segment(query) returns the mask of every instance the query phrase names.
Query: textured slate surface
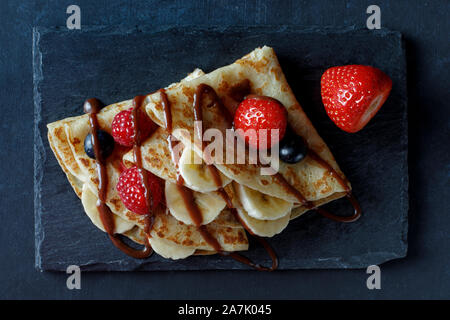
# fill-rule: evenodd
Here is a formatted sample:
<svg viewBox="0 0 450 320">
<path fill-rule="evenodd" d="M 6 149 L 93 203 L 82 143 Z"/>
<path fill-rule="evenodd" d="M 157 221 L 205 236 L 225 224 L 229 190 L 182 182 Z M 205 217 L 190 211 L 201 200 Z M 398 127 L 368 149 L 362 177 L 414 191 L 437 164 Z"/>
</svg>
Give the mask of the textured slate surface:
<svg viewBox="0 0 450 320">
<path fill-rule="evenodd" d="M 274 47 L 290 84 L 302 106 L 334 154 L 339 164 L 350 180 L 364 210 L 364 215 L 358 222 L 351 224 L 340 224 L 311 213 L 292 222 L 285 232 L 270 240 L 280 258 L 280 269 L 321 268 L 360 268 L 405 256 L 407 248 L 408 187 L 407 162 L 406 68 L 404 51 L 400 33 L 386 31 L 301 29 L 281 26 L 244 29 L 234 28 L 211 29 L 173 28 L 156 31 L 152 29 L 129 29 L 117 27 L 84 28 L 81 32 L 39 28 L 34 31 L 34 52 L 35 102 L 37 126 L 35 134 L 38 147 L 35 155 L 36 183 L 36 266 L 44 270 L 65 270 L 69 264 L 81 265 L 86 270 L 169 270 L 240 269 L 246 267 L 231 260 L 218 257 L 193 257 L 182 261 L 172 262 L 155 255 L 147 261 L 135 260 L 127 257 L 113 247 L 105 235 L 94 227 L 84 213 L 80 202 L 71 189 L 50 150 L 46 137 L 46 123 L 81 113 L 83 99 L 93 96 L 98 97 L 106 103 L 116 102 L 157 89 L 181 78 L 196 67 L 209 71 L 233 61 L 258 46 L 266 44 Z M 370 124 L 359 134 L 347 134 L 336 128 L 327 117 L 321 104 L 319 82 L 322 72 L 329 66 L 349 63 L 368 64 L 382 68 L 393 80 L 393 90 L 386 104 Z M 265 251 L 253 244 L 248 255 L 256 260 L 268 262 Z M 349 211 L 349 205 L 344 201 L 338 201 L 329 207 L 342 212 Z"/>
<path fill-rule="evenodd" d="M 382 265 L 382 290 L 367 290 L 365 269 L 295 270 L 272 273 L 257 273 L 252 271 L 130 272 L 99 272 L 83 274 L 82 290 L 67 290 L 66 285 L 67 274 L 60 272 L 37 272 L 35 266 L 33 174 L 34 124 L 33 103 L 32 37 L 33 26 L 65 26 L 67 2 L 57 0 L 35 1 L 0 1 L 0 10 L 3 26 L 0 30 L 1 53 L 0 66 L 0 94 L 3 106 L 14 107 L 0 116 L 1 146 L 1 159 L 0 184 L 3 213 L 0 228 L 0 239 L 3 244 L 0 251 L 0 275 L 0 297 L 10 299 L 51 298 L 68 299 L 141 299 L 145 298 L 202 299 L 220 298 L 229 299 L 441 299 L 450 297 L 450 238 L 448 232 L 450 225 L 450 216 L 445 214 L 450 209 L 450 148 L 444 144 L 450 133 L 450 117 L 448 79 L 450 48 L 448 40 L 450 2 L 443 0 L 424 2 L 420 0 L 400 1 L 377 0 L 382 10 L 382 27 L 400 31 L 405 38 L 407 57 L 409 150 L 408 154 L 410 193 L 408 252 L 407 258 L 394 260 Z M 354 26 L 365 28 L 367 3 L 359 0 L 274 1 L 260 0 L 185 1 L 173 0 L 115 0 L 103 1 L 77 0 L 82 10 L 82 25 L 145 25 L 152 26 L 167 25 L 178 26 L 195 25 L 204 26 L 284 24 L 333 27 Z M 243 284 L 247 284 L 245 290 L 235 290 Z M 136 289 L 139 283 L 152 284 L 140 286 Z"/>
</svg>

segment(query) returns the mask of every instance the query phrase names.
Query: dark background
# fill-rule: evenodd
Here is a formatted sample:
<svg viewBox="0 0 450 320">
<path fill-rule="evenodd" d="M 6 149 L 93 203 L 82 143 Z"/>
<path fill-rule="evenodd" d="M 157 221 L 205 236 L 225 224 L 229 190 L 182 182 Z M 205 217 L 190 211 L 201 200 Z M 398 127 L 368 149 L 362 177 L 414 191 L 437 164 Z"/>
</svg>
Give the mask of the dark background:
<svg viewBox="0 0 450 320">
<path fill-rule="evenodd" d="M 219 1 L 106 1 L 3 1 L 0 5 L 0 41 L 1 153 L 0 187 L 2 207 L 0 229 L 0 298 L 236 298 L 282 298 L 450 298 L 450 231 L 449 199 L 450 195 L 449 117 L 450 113 L 447 102 L 450 98 L 448 84 L 450 29 L 448 17 L 450 2 L 446 1 L 260 1 L 229 0 Z M 370 291 L 366 287 L 366 270 L 309 270 L 267 273 L 248 271 L 156 272 L 138 273 L 87 273 L 82 275 L 82 289 L 71 291 L 66 288 L 66 275 L 62 273 L 37 272 L 34 266 L 33 170 L 33 100 L 32 55 L 32 26 L 66 26 L 66 7 L 74 3 L 81 7 L 82 25 L 194 25 L 201 26 L 294 24 L 301 26 L 349 26 L 364 27 L 367 19 L 366 7 L 375 3 L 380 6 L 382 27 L 402 32 L 405 38 L 408 58 L 410 210 L 409 250 L 407 258 L 382 264 L 382 289 Z"/>
</svg>

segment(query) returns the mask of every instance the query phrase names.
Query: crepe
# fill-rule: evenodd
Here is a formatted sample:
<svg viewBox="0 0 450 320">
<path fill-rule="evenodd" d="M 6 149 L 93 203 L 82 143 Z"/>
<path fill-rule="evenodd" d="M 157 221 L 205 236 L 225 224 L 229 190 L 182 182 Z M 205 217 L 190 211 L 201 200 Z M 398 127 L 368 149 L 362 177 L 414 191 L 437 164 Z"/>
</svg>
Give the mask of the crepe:
<svg viewBox="0 0 450 320">
<path fill-rule="evenodd" d="M 159 127 L 140 146 L 143 168 L 163 180 L 165 192 L 165 204 L 154 213 L 155 221 L 148 238 L 144 231 L 145 218 L 128 210 L 122 202 L 115 187 L 123 165 L 130 167 L 134 161 L 133 150 L 116 145 L 113 154 L 108 157 L 106 167 L 109 184 L 105 202 L 114 215 L 115 233 L 121 234 L 142 245 L 147 238 L 156 252 L 166 258 L 181 259 L 194 254 L 212 254 L 219 250 L 207 241 L 199 230 L 201 224 L 218 242 L 222 251 L 239 251 L 248 249 L 248 242 L 244 227 L 252 234 L 264 237 L 271 237 L 282 232 L 292 220 L 310 209 L 347 195 L 351 188 L 327 146 L 316 131 L 300 106 L 287 83 L 273 49 L 265 46 L 257 49 L 230 65 L 218 69 L 208 74 L 198 69 L 181 81 L 159 91 L 146 96 L 142 108 Z M 215 158 L 207 158 L 203 152 L 204 145 L 196 140 L 199 131 L 194 127 L 194 94 L 200 85 L 209 85 L 216 93 L 229 112 L 233 112 L 245 95 L 250 93 L 275 98 L 287 108 L 289 126 L 304 139 L 309 149 L 307 157 L 294 165 L 280 161 L 277 175 L 262 175 L 261 166 L 248 163 L 248 150 L 244 149 L 246 162 L 226 164 Z M 95 162 L 85 154 L 83 141 L 90 130 L 88 114 L 58 121 L 48 125 L 48 138 L 53 151 L 75 192 L 81 198 L 84 209 L 95 226 L 104 231 L 97 207 L 99 182 Z M 212 128 L 225 135 L 231 124 L 226 112 L 206 94 L 202 102 L 202 131 Z M 110 134 L 112 120 L 117 113 L 133 107 L 132 99 L 103 108 L 97 115 L 100 128 Z M 182 196 L 183 188 L 191 189 L 194 203 L 202 216 L 201 223 L 194 221 Z M 170 104 L 172 131 L 167 131 L 166 114 L 161 101 L 165 94 Z M 215 167 L 218 171 L 220 185 L 212 172 Z M 177 143 L 169 145 L 169 139 L 178 139 Z M 194 158 L 199 158 L 200 162 L 192 163 Z M 212 167 L 204 163 L 211 160 Z"/>
<path fill-rule="evenodd" d="M 105 230 L 101 222 L 96 204 L 98 200 L 98 179 L 95 161 L 86 155 L 84 149 L 84 140 L 90 129 L 88 115 L 83 115 L 58 121 L 48 124 L 48 137 L 50 145 L 60 165 L 77 195 L 81 199 L 85 212 L 94 224 L 103 231 Z M 184 258 L 193 254 L 210 254 L 216 251 L 204 240 L 196 228 L 185 224 L 175 219 L 166 209 L 162 209 L 155 213 L 155 221 L 151 231 L 149 240 L 155 252 L 167 258 L 177 259 Z M 126 209 L 122 203 L 115 187 L 120 174 L 120 164 L 124 153 L 129 150 L 116 145 L 113 153 L 108 159 L 107 164 L 108 186 L 106 203 L 114 215 L 115 229 L 115 234 L 122 234 L 138 243 L 143 244 L 146 236 L 143 230 L 145 225 L 143 216 L 134 213 Z M 247 250 L 248 242 L 244 229 L 234 218 L 229 211 L 223 210 L 214 220 L 206 226 L 207 230 L 217 239 L 224 251 L 232 251 Z M 111 133 L 111 123 L 115 115 L 121 111 L 132 108 L 132 99 L 107 106 L 97 114 L 100 129 Z M 190 77 L 198 75 L 202 71 L 196 70 Z"/>
<path fill-rule="evenodd" d="M 212 87 L 216 92 L 228 109 L 235 109 L 237 102 L 230 98 L 230 91 L 246 80 L 250 81 L 251 93 L 268 96 L 277 99 L 286 107 L 288 115 L 288 122 L 296 133 L 304 138 L 309 148 L 327 162 L 341 177 L 345 177 L 327 146 L 318 134 L 294 96 L 285 78 L 273 49 L 267 46 L 257 49 L 230 65 L 218 69 L 210 73 L 165 90 L 171 106 L 174 135 L 186 145 L 191 145 L 199 155 L 203 155 L 200 148 L 195 143 L 193 99 L 197 86 L 204 83 Z M 351 189 L 350 182 L 344 187 L 339 182 L 328 170 L 309 155 L 302 161 L 295 164 L 288 164 L 280 161 L 279 171 L 287 181 L 309 201 L 313 202 L 316 207 L 344 196 Z M 214 161 L 214 164 L 224 175 L 238 183 L 267 195 L 279 198 L 294 203 L 298 203 L 298 198 L 291 193 L 287 192 L 283 185 L 272 176 L 262 175 L 258 166 L 249 164 L 222 164 Z M 222 113 L 218 108 L 214 107 L 203 108 L 203 128 L 216 128 L 224 132 L 230 126 L 225 120 Z M 164 128 L 165 116 L 159 92 L 147 96 L 145 103 L 147 114 L 158 124 Z M 296 217 L 307 211 L 308 207 L 300 206 L 293 210 L 292 217 Z"/>
</svg>

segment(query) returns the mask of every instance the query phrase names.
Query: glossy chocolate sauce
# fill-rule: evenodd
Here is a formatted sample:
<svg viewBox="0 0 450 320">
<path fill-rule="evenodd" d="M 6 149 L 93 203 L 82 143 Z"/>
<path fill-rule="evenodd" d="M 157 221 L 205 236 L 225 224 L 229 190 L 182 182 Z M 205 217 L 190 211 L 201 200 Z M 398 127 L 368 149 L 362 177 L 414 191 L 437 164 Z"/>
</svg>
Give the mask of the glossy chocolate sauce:
<svg viewBox="0 0 450 320">
<path fill-rule="evenodd" d="M 185 206 L 189 213 L 191 218 L 205 241 L 220 254 L 224 256 L 229 256 L 238 261 L 261 271 L 271 271 L 277 268 L 278 262 L 274 250 L 262 239 L 257 237 L 269 253 L 273 262 L 271 268 L 264 267 L 254 263 L 246 257 L 233 252 L 225 252 L 217 240 L 207 229 L 206 225 L 201 225 L 202 221 L 202 215 L 200 210 L 194 200 L 193 191 L 183 185 L 183 178 L 178 173 L 177 183 L 177 187 L 183 199 Z M 194 96 L 194 116 L 196 121 L 202 121 L 201 103 L 202 95 L 207 92 L 212 94 L 213 102 L 221 106 L 221 101 L 213 89 L 205 84 L 198 85 L 198 87 Z M 176 159 L 173 154 L 172 135 L 172 118 L 170 104 L 164 89 L 160 89 L 161 99 L 165 115 L 165 127 L 169 134 L 169 148 L 172 154 L 172 159 Z M 214 181 L 218 187 L 220 187 L 219 191 L 236 218 L 240 220 L 233 205 L 228 195 L 222 187 L 222 182 L 219 174 L 214 166 L 209 165 L 208 168 L 213 173 Z"/>
<path fill-rule="evenodd" d="M 141 106 L 146 96 L 136 96 L 133 100 L 133 108 L 131 116 L 133 124 L 134 130 L 134 134 L 133 153 L 134 161 L 140 173 L 143 184 L 146 201 L 147 208 L 149 208 L 149 212 L 146 214 L 144 219 L 145 223 L 144 232 L 146 235 L 145 249 L 143 250 L 149 252 L 148 255 L 151 255 L 153 251 L 150 244 L 148 238 L 151 237 L 150 232 L 152 228 L 154 221 L 154 216 L 151 210 L 154 209 L 153 197 L 148 184 L 148 172 L 143 168 L 142 161 L 141 147 L 142 141 L 140 124 L 139 117 L 142 116 Z"/>
<path fill-rule="evenodd" d="M 108 179 L 106 163 L 106 159 L 103 159 L 100 148 L 97 132 L 99 130 L 99 126 L 97 118 L 97 113 L 101 110 L 102 104 L 98 99 L 93 98 L 85 101 L 84 106 L 84 112 L 89 114 L 89 121 L 93 147 L 95 156 L 99 182 L 98 189 L 98 194 L 99 198 L 96 205 L 100 215 L 101 222 L 114 245 L 126 254 L 134 258 L 142 259 L 148 257 L 152 252 L 151 248 L 147 244 L 144 250 L 137 250 L 125 244 L 121 238 L 114 233 L 115 229 L 115 225 L 113 217 L 113 214 L 110 209 L 106 204 L 106 200 L 108 184 Z"/>
<path fill-rule="evenodd" d="M 241 102 L 248 94 L 251 90 L 251 84 L 249 80 L 245 79 L 232 86 L 229 89 L 227 93 L 228 96 L 237 102 Z"/>
<path fill-rule="evenodd" d="M 274 271 L 278 266 L 278 259 L 273 249 L 264 239 L 254 234 L 239 216 L 236 209 L 233 205 L 232 201 L 227 192 L 223 189 L 220 174 L 215 166 L 211 165 L 206 165 L 213 177 L 214 182 L 218 188 L 218 191 L 226 203 L 227 207 L 230 209 L 234 216 L 250 234 L 260 242 L 269 254 L 272 261 L 272 266 L 269 268 L 254 263 L 246 257 L 240 254 L 233 252 L 225 252 L 221 250 L 218 252 L 223 255 L 229 256 L 238 261 L 261 271 Z M 215 105 L 217 105 L 230 124 L 233 121 L 230 113 L 223 104 L 214 89 L 208 85 L 204 84 L 200 84 L 197 88 L 194 97 L 194 121 L 203 121 L 202 112 L 202 98 L 204 94 L 210 94 Z M 202 144 L 203 149 L 203 133 L 200 132 Z M 239 94 L 243 97 L 242 90 L 239 90 Z M 249 87 L 249 83 L 247 81 L 247 87 Z"/>
<path fill-rule="evenodd" d="M 222 248 L 215 238 L 207 231 L 206 227 L 202 225 L 203 219 L 201 212 L 197 204 L 196 204 L 192 190 L 184 186 L 184 181 L 177 169 L 177 181 L 176 185 L 178 190 L 182 197 L 187 210 L 194 224 L 206 242 L 210 245 L 217 251 L 222 251 Z M 161 95 L 161 102 L 164 110 L 165 118 L 165 127 L 168 133 L 168 139 L 169 149 L 171 153 L 172 160 L 177 168 L 178 164 L 176 161 L 176 157 L 174 153 L 174 143 L 172 135 L 172 117 L 170 103 L 164 89 L 160 89 L 159 91 Z"/>
<path fill-rule="evenodd" d="M 345 191 L 347 200 L 351 203 L 354 209 L 353 215 L 349 216 L 339 216 L 335 215 L 324 209 L 319 207 L 313 208 L 316 211 L 323 216 L 335 221 L 342 222 L 353 222 L 359 219 L 361 215 L 362 211 L 359 203 L 352 193 L 347 180 L 337 173 L 336 170 L 315 152 L 311 149 L 308 149 L 308 156 L 315 160 L 320 165 L 335 178 Z"/>
<path fill-rule="evenodd" d="M 164 125 L 168 135 L 167 141 L 168 141 L 169 150 L 171 154 L 172 161 L 176 167 L 178 167 L 177 158 L 174 152 L 174 146 L 175 148 L 174 140 L 172 134 L 172 116 L 170 107 L 170 103 L 164 89 L 163 88 L 159 90 L 161 97 L 161 101 L 163 108 L 165 117 L 165 121 Z M 184 185 L 184 181 L 182 177 L 177 170 L 177 185 Z"/>
</svg>

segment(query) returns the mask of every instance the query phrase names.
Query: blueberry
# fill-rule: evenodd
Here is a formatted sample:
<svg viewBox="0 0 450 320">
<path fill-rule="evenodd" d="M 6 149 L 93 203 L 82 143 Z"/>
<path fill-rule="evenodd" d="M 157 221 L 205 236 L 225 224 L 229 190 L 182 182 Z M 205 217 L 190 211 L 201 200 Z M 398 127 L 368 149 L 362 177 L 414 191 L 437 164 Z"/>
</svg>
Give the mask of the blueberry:
<svg viewBox="0 0 450 320">
<path fill-rule="evenodd" d="M 304 159 L 307 154 L 308 149 L 302 138 L 294 133 L 287 133 L 284 138 L 280 141 L 279 146 L 279 156 L 282 161 L 286 163 L 292 164 L 297 163 Z"/>
<path fill-rule="evenodd" d="M 97 134 L 99 143 L 100 145 L 100 149 L 103 159 L 106 159 L 112 152 L 114 148 L 114 140 L 112 136 L 106 132 L 101 130 L 97 130 Z M 89 133 L 86 137 L 84 141 L 84 148 L 85 152 L 90 158 L 95 159 L 95 154 L 92 142 L 91 133 Z"/>
</svg>

